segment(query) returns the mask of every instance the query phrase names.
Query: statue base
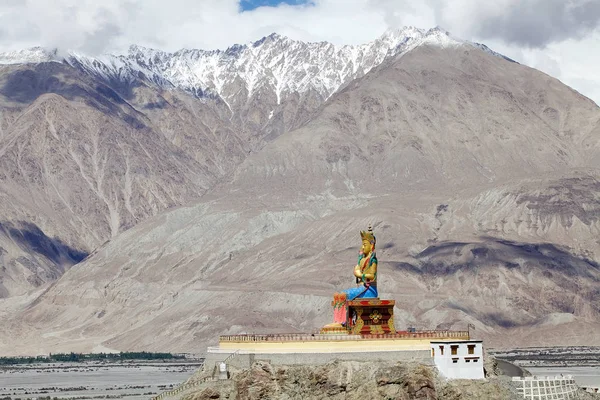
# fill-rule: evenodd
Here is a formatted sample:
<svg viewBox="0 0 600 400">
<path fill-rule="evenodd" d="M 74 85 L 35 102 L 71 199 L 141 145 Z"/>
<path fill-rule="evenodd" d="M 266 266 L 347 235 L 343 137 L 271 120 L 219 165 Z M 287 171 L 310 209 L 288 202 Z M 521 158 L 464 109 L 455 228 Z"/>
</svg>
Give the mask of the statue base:
<svg viewBox="0 0 600 400">
<path fill-rule="evenodd" d="M 334 308 L 334 323 L 324 326 L 320 331 L 321 334 L 333 334 L 374 335 L 395 334 L 396 332 L 394 325 L 393 310 L 395 304 L 395 300 L 382 300 L 378 298 L 359 299 L 348 301 L 344 299 L 342 302 L 336 293 L 336 297 L 332 305 Z M 338 314 L 343 310 L 343 316 Z"/>
<path fill-rule="evenodd" d="M 358 299 L 347 302 L 348 315 L 347 326 L 348 333 L 352 334 L 369 335 L 375 335 L 390 334 L 397 333 L 394 326 L 393 311 L 396 300 L 382 300 L 378 298 L 370 299 Z"/>
</svg>

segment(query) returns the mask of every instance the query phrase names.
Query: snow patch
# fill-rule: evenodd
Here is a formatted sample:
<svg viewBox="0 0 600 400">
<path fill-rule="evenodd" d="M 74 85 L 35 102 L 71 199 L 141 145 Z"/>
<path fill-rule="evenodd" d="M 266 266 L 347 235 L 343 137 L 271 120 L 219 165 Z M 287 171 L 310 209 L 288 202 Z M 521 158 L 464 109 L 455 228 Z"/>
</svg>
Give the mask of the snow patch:
<svg viewBox="0 0 600 400">
<path fill-rule="evenodd" d="M 59 61 L 56 50 L 49 51 L 41 47 L 35 47 L 33 48 L 16 51 L 0 53 L 0 64 L 22 64 L 37 63 L 55 61 Z"/>
<path fill-rule="evenodd" d="M 109 54 L 94 58 L 74 52 L 69 53 L 64 61 L 102 79 L 131 83 L 141 75 L 162 89 L 178 88 L 197 96 L 219 97 L 229 106 L 244 89 L 249 100 L 257 91 L 273 93 L 278 105 L 285 100 L 286 95 L 316 90 L 322 98 L 327 99 L 347 83 L 362 76 L 389 58 L 401 55 L 421 45 L 433 45 L 443 47 L 466 45 L 477 47 L 494 55 L 506 58 L 484 46 L 454 38 L 449 33 L 438 27 L 426 31 L 413 27 L 406 27 L 394 30 L 389 30 L 375 40 L 366 44 L 337 46 L 326 42 L 300 42 L 277 34 L 273 34 L 258 41 L 242 45 L 234 45 L 224 51 L 182 50 L 173 53 L 132 45 L 126 54 Z M 38 47 L 32 49 L 8 53 L 0 53 L 0 63 L 11 64 L 47 61 L 57 59 L 56 51 L 50 52 Z"/>
</svg>

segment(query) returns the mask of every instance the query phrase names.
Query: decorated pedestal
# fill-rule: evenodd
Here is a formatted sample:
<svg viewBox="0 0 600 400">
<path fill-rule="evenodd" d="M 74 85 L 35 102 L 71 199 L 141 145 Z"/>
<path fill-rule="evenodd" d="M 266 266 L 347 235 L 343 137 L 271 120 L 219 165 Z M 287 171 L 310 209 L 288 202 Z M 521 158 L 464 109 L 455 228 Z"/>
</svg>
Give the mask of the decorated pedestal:
<svg viewBox="0 0 600 400">
<path fill-rule="evenodd" d="M 360 299 L 347 301 L 344 294 L 336 294 L 332 303 L 334 311 L 334 323 L 327 325 L 321 329 L 321 334 L 342 334 L 365 335 L 388 334 L 396 334 L 393 317 L 394 300 L 382 300 L 378 298 Z"/>
<path fill-rule="evenodd" d="M 354 334 L 366 335 L 381 334 L 391 334 L 396 333 L 394 325 L 393 312 L 395 300 L 383 300 L 376 298 L 372 299 L 358 299 L 347 302 L 347 319 L 346 326 L 349 333 Z"/>
</svg>

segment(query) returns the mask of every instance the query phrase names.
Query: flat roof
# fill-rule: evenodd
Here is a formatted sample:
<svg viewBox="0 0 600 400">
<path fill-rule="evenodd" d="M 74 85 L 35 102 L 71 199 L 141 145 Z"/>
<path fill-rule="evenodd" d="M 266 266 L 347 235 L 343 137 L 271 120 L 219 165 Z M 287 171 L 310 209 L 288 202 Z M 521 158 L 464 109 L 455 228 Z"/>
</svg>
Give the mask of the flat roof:
<svg viewBox="0 0 600 400">
<path fill-rule="evenodd" d="M 449 341 L 430 341 L 431 344 L 441 344 L 460 343 L 481 343 L 484 341 L 482 340 L 459 340 L 451 341 L 447 340 Z"/>
</svg>

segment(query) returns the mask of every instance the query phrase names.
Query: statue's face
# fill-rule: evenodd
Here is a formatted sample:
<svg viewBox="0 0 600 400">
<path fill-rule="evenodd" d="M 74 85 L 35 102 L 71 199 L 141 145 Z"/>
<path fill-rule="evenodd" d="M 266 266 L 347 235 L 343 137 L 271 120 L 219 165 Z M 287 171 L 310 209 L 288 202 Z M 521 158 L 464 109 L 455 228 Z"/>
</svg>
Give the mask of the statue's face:
<svg viewBox="0 0 600 400">
<path fill-rule="evenodd" d="M 372 250 L 372 244 L 367 239 L 363 239 L 362 244 L 361 250 L 364 255 L 369 254 Z"/>
</svg>

